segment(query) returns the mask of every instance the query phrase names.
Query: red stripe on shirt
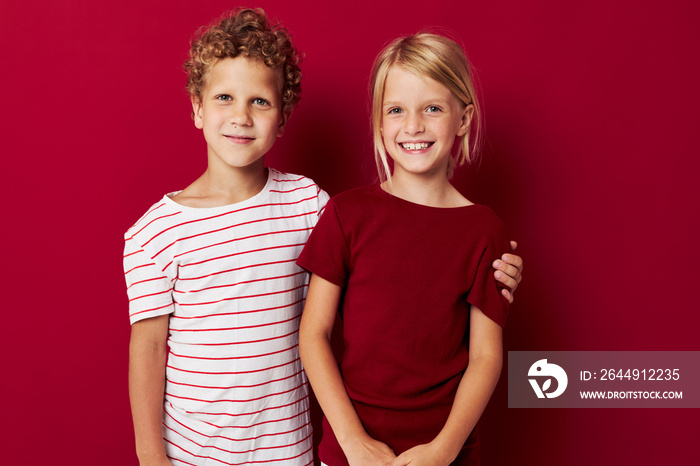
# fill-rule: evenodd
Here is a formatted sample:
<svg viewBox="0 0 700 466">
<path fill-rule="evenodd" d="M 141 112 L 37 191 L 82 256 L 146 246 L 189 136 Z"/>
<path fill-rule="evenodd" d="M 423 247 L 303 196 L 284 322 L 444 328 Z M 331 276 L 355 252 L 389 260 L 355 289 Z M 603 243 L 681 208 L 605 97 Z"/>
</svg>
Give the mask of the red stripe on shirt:
<svg viewBox="0 0 700 466">
<path fill-rule="evenodd" d="M 220 313 L 203 315 L 195 316 L 183 316 L 173 315 L 172 318 L 175 319 L 182 319 L 186 320 L 191 319 L 199 319 L 211 317 L 218 317 L 232 315 L 246 314 L 253 313 L 262 312 L 281 309 L 294 306 L 305 299 L 303 298 L 292 303 L 286 304 L 279 306 L 260 309 L 256 309 L 243 311 Z"/>
<path fill-rule="evenodd" d="M 315 184 L 310 184 L 310 185 L 299 187 L 289 190 L 272 190 L 271 188 L 270 192 L 281 193 L 288 193 L 304 189 L 307 189 L 311 187 L 316 186 Z M 318 190 L 317 193 L 318 195 Z"/>
<path fill-rule="evenodd" d="M 165 413 L 171 420 L 185 429 L 190 431 L 196 434 L 206 438 L 219 438 L 235 442 L 242 441 L 247 441 L 256 440 L 265 437 L 271 437 L 293 433 L 298 431 L 310 425 L 310 421 L 301 426 L 295 429 L 287 431 L 279 432 L 274 432 L 266 434 L 262 434 L 258 436 L 245 438 L 236 438 L 219 435 L 208 436 L 189 427 L 177 420 L 169 413 L 166 410 Z M 173 409 L 174 409 L 172 404 L 168 403 Z"/>
<path fill-rule="evenodd" d="M 219 260 L 237 256 L 242 255 L 271 250 L 304 246 L 305 243 L 298 243 L 294 244 L 289 244 L 269 247 L 239 252 L 207 259 L 202 261 L 189 263 L 185 264 L 181 264 L 180 267 L 187 267 L 191 266 L 198 265 L 216 260 Z M 165 267 L 160 271 L 165 271 L 172 263 L 172 261 Z"/>
<path fill-rule="evenodd" d="M 289 390 L 268 394 L 263 396 L 244 400 L 222 399 L 211 400 L 207 399 L 199 399 L 195 398 L 178 396 L 167 392 L 167 395 L 171 397 L 185 400 L 212 403 L 219 403 L 223 402 L 232 403 L 249 403 L 255 401 L 259 401 L 263 399 L 286 394 L 297 391 L 305 385 L 305 381 Z M 285 405 L 266 408 L 259 411 L 247 413 L 238 413 L 234 414 L 228 413 L 195 413 L 198 414 L 216 415 L 235 416 L 240 416 L 258 414 L 261 412 L 272 409 L 277 409 L 290 406 L 306 399 L 309 395 L 303 396 L 305 397 L 300 398 L 295 401 Z"/>
<path fill-rule="evenodd" d="M 206 445 L 198 443 L 184 435 L 180 432 L 166 425 L 166 428 L 180 436 L 184 439 L 194 444 L 203 449 L 205 448 L 209 448 L 229 454 L 244 454 L 262 450 L 270 450 L 290 447 L 304 442 L 310 438 L 313 434 L 310 434 L 304 438 L 294 443 L 263 447 L 253 448 L 255 449 L 244 450 L 238 451 L 228 450 L 212 445 Z"/>
<path fill-rule="evenodd" d="M 296 344 L 291 347 L 269 353 L 249 355 L 245 356 L 223 357 L 214 358 L 212 357 L 202 357 L 186 355 L 177 354 L 171 350 L 169 352 L 170 355 L 183 358 L 201 360 L 217 360 L 215 361 L 227 360 L 250 359 L 269 356 L 282 353 L 293 350 L 299 346 Z"/>
<path fill-rule="evenodd" d="M 227 301 L 242 299 L 258 298 L 258 297 L 275 295 L 294 291 L 298 289 L 307 287 L 309 285 L 302 285 L 286 290 L 278 291 L 267 293 L 263 293 L 254 295 L 238 296 L 230 297 L 221 299 L 216 301 L 196 303 L 178 303 L 182 307 L 187 306 L 208 305 L 215 304 Z"/>
<path fill-rule="evenodd" d="M 299 361 L 300 357 L 285 363 L 273 366 L 265 367 L 265 368 L 247 371 L 231 371 L 219 372 L 197 371 L 189 370 L 176 367 L 166 363 L 166 367 L 177 371 L 194 374 L 215 375 L 235 375 L 257 373 L 275 369 L 291 365 Z"/>
<path fill-rule="evenodd" d="M 170 328 L 170 332 L 202 332 L 225 331 L 231 331 L 248 329 L 264 327 L 278 325 L 290 322 L 294 320 L 300 319 L 300 315 L 281 321 L 273 322 L 255 325 L 235 327 L 223 328 L 192 329 L 180 329 Z"/>
<path fill-rule="evenodd" d="M 255 264 L 229 269 L 211 273 L 206 275 L 195 277 L 180 277 L 179 281 L 197 280 L 225 273 L 229 273 L 250 268 L 266 266 L 271 265 L 276 265 L 291 262 L 295 262 L 297 259 L 288 259 L 290 260 L 277 261 Z"/>
<path fill-rule="evenodd" d="M 208 290 L 214 289 L 227 288 L 240 285 L 253 283 L 287 278 L 308 273 L 303 270 L 292 274 L 283 275 L 279 276 L 256 279 L 236 282 L 223 285 L 217 285 L 194 290 L 189 290 L 181 291 L 183 290 L 174 289 L 175 292 L 183 294 L 187 294 L 196 293 Z"/>
<path fill-rule="evenodd" d="M 168 383 L 181 386 L 186 386 L 196 388 L 218 390 L 238 389 L 253 388 L 271 384 L 277 382 L 279 382 L 293 378 L 297 376 L 303 372 L 303 369 L 293 374 L 285 377 L 270 380 L 256 384 L 245 385 L 225 386 L 206 386 L 202 385 L 190 384 L 174 381 L 170 379 L 166 379 Z"/>
</svg>

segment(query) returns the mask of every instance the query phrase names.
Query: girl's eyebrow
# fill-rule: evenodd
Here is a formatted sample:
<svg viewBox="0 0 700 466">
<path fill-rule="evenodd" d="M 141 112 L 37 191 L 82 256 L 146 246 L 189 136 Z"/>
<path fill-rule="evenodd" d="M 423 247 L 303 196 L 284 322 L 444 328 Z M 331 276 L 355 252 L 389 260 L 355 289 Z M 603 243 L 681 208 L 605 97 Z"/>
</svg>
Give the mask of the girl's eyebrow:
<svg viewBox="0 0 700 466">
<path fill-rule="evenodd" d="M 445 99 L 441 98 L 437 98 L 433 99 L 427 99 L 419 103 L 419 107 L 438 104 L 441 105 L 447 105 L 449 101 Z M 404 104 L 400 102 L 394 101 L 384 101 L 381 107 L 394 106 L 403 106 Z"/>
</svg>

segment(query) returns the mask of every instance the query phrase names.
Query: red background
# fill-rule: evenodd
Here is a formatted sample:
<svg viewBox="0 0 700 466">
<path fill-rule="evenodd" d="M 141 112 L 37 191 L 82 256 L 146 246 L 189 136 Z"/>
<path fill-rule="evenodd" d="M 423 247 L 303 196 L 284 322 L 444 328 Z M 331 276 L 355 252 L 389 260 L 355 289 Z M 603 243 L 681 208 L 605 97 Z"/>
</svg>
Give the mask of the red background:
<svg viewBox="0 0 700 466">
<path fill-rule="evenodd" d="M 310 175 L 332 194 L 373 180 L 368 119 L 367 79 L 373 57 L 387 40 L 432 24 L 449 28 L 462 38 L 481 78 L 488 142 L 480 168 L 459 172 L 454 182 L 470 199 L 492 206 L 508 225 L 526 261 L 525 275 L 506 330 L 507 350 L 699 350 L 697 305 L 699 217 L 697 213 L 699 153 L 696 140 L 700 102 L 696 2 L 675 0 L 660 2 L 590 0 L 586 2 L 534 1 L 371 1 L 334 5 L 328 2 L 259 1 L 269 14 L 283 21 L 305 54 L 303 99 L 267 162 L 279 169 Z M 135 464 L 126 382 L 129 325 L 121 262 L 124 232 L 162 193 L 183 188 L 205 169 L 205 144 L 191 120 L 182 67 L 193 31 L 236 5 L 225 1 L 4 1 L 0 7 L 0 37 L 2 45 L 2 172 L 4 177 L 1 368 L 2 464 Z M 508 410 L 503 378 L 483 420 L 484 465 L 695 464 L 700 419 L 693 409 Z"/>
</svg>

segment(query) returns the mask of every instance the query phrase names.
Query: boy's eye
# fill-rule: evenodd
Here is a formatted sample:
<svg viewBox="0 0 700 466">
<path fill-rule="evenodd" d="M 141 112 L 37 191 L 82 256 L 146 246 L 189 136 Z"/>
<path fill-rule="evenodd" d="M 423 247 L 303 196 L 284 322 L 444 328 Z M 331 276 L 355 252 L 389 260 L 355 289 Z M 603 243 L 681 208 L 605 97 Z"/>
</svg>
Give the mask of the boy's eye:
<svg viewBox="0 0 700 466">
<path fill-rule="evenodd" d="M 232 99 L 233 98 L 229 95 L 223 94 L 225 95 L 218 95 L 214 98 L 217 100 L 226 101 L 231 101 Z"/>
<path fill-rule="evenodd" d="M 253 98 L 253 103 L 257 105 L 269 105 L 269 102 L 264 99 L 260 98 L 255 98 L 254 100 Z"/>
</svg>

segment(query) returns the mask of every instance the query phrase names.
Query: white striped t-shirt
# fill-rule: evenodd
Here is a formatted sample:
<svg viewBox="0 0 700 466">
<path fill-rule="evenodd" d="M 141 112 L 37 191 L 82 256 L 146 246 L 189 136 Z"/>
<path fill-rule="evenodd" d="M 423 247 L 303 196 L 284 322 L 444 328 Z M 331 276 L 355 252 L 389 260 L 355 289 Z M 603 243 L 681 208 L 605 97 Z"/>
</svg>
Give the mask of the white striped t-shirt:
<svg viewBox="0 0 700 466">
<path fill-rule="evenodd" d="M 308 282 L 307 272 L 294 264 L 329 197 L 311 179 L 270 169 L 267 184 L 260 193 L 242 203 L 212 208 L 190 208 L 174 202 L 167 195 L 150 209 L 125 235 L 124 264 L 131 322 L 170 313 L 163 427 L 167 453 L 175 464 L 206 465 L 235 465 L 267 463 L 278 465 L 309 465 L 313 462 L 307 381 L 298 356 L 298 327 Z"/>
</svg>

